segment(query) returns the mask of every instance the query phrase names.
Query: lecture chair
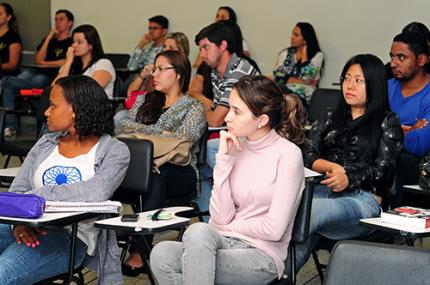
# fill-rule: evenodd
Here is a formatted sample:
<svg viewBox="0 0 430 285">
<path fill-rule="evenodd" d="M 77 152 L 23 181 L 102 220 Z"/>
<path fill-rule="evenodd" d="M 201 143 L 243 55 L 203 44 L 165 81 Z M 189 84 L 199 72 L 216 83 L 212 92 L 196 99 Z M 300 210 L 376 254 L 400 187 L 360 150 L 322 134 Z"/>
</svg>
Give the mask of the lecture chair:
<svg viewBox="0 0 430 285">
<path fill-rule="evenodd" d="M 200 211 L 199 206 L 193 200 L 199 195 L 195 190 L 191 195 L 182 201 L 177 201 L 171 200 L 166 204 L 173 206 L 177 206 L 178 202 L 183 202 L 178 205 L 183 205 L 192 207 L 195 209 L 194 211 L 182 214 L 182 216 L 190 218 L 197 217 L 201 223 L 204 216 L 209 216 L 209 211 Z M 209 137 L 210 132 L 206 129 L 199 141 L 199 151 L 197 154 L 197 169 L 200 169 L 206 163 L 207 145 L 207 141 Z M 199 187 L 201 190 L 201 184 L 198 180 Z"/>
<path fill-rule="evenodd" d="M 36 134 L 32 139 L 32 135 L 26 134 L 24 138 L 20 138 L 20 134 L 18 134 L 16 138 L 12 139 L 6 139 L 4 135 L 5 125 L 5 118 L 6 114 L 26 114 L 16 110 L 7 110 L 1 107 L 0 112 L 0 153 L 7 157 L 2 168 L 7 168 L 9 164 L 10 160 L 12 156 L 17 156 L 20 160 L 21 163 L 23 163 L 25 157 L 31 149 L 38 139 L 42 133 Z"/>
<path fill-rule="evenodd" d="M 130 72 L 127 67 L 128 62 L 130 57 L 128 54 L 114 53 L 105 53 L 106 58 L 110 60 L 114 67 L 116 74 L 116 78 L 114 82 L 113 97 L 111 100 L 114 111 L 122 103 L 125 101 L 127 91 L 127 87 L 124 81 L 130 74 Z"/>
<path fill-rule="evenodd" d="M 148 194 L 151 189 L 153 157 L 153 145 L 151 141 L 139 139 L 123 138 L 117 138 L 126 144 L 130 151 L 130 162 L 124 180 L 115 192 L 112 200 L 121 201 L 119 202 L 130 204 L 135 212 L 144 212 L 144 196 Z M 67 280 L 68 274 L 64 273 L 39 282 L 36 284 L 38 285 L 57 284 L 56 281 L 61 280 Z M 119 238 L 119 243 L 123 248 L 121 256 L 121 262 L 123 261 L 131 243 L 132 239 L 127 236 L 128 240 L 122 242 Z M 73 281 L 83 285 L 83 276 L 82 271 L 83 267 L 82 265 L 74 271 L 79 275 L 74 277 Z M 152 284 L 155 284 L 149 271 L 149 268 L 144 268 Z M 146 252 L 141 252 L 142 256 L 145 257 Z M 151 246 L 145 244 L 142 246 Z"/>
<path fill-rule="evenodd" d="M 149 194 L 152 188 L 153 150 L 153 144 L 150 140 L 127 138 L 123 138 L 119 137 L 118 139 L 125 143 L 128 147 L 130 152 L 130 162 L 124 180 L 116 191 L 112 199 L 123 203 L 130 204 L 134 212 L 137 213 L 145 211 L 145 196 Z M 120 233 L 118 237 L 120 247 L 122 247 L 121 262 L 123 262 L 129 249 L 132 244 L 136 245 L 136 248 L 144 261 L 144 268 L 143 272 L 147 274 L 151 284 L 155 284 L 155 282 L 148 266 L 151 247 L 150 243 L 144 238 L 139 239 L 137 243 L 135 237 L 127 234 L 123 235 Z"/>
<path fill-rule="evenodd" d="M 421 249 L 405 246 L 363 242 L 355 241 L 341 241 L 333 248 L 333 252 L 329 260 L 324 285 L 336 285 L 340 284 L 357 285 L 367 284 L 390 285 L 419 284 L 429 284 L 430 280 L 430 253 L 428 249 Z"/>
<path fill-rule="evenodd" d="M 122 138 L 117 138 L 129 146 L 130 154 L 130 163 L 125 178 L 115 193 L 113 200 L 121 201 L 123 203 L 131 204 L 133 209 L 136 213 L 153 210 L 152 206 L 145 205 L 145 198 L 152 191 L 153 167 L 153 144 L 150 140 L 127 138 Z M 138 232 L 131 235 L 127 231 L 127 241 L 123 247 L 121 258 L 121 262 L 123 262 L 129 249 L 132 244 L 141 256 L 144 262 L 144 267 L 143 272 L 148 275 L 151 284 L 156 284 L 152 275 L 150 267 L 149 258 L 152 247 L 152 240 L 153 234 L 148 234 L 144 235 Z M 181 205 L 194 199 L 197 192 L 194 188 L 191 194 L 183 197 L 177 197 L 173 199 L 159 202 L 162 207 L 175 206 Z M 180 234 L 178 239 L 180 239 L 185 229 L 183 226 L 173 225 L 165 230 L 179 230 Z"/>
<path fill-rule="evenodd" d="M 287 272 L 288 279 L 283 278 L 279 280 L 275 280 L 269 285 L 295 285 L 297 272 L 296 265 L 296 245 L 305 243 L 308 238 L 310 222 L 312 203 L 315 181 L 311 178 L 307 178 L 305 186 L 296 215 L 293 228 L 290 244 L 288 250 L 288 256 L 290 256 L 290 262 L 291 272 Z"/>
<path fill-rule="evenodd" d="M 342 96 L 341 90 L 337 89 L 321 88 L 317 88 L 312 95 L 308 111 L 308 122 L 312 123 L 318 119 L 322 112 L 327 112 L 327 110 L 333 110 L 336 108 L 339 101 Z"/>
<path fill-rule="evenodd" d="M 391 209 L 399 206 L 398 202 L 399 203 L 401 195 L 401 189 L 398 184 L 398 179 L 397 166 L 393 171 L 391 175 L 387 178 L 385 184 L 387 196 L 383 201 L 381 206 L 383 210 Z M 312 252 L 312 257 L 316 266 L 317 271 L 321 281 L 321 283 L 324 279 L 324 271 L 327 267 L 327 265 L 323 264 L 319 261 L 318 254 L 318 250 L 325 250 L 331 253 L 338 240 L 334 240 L 321 236 L 315 248 Z M 379 243 L 383 244 L 392 243 L 394 238 L 394 234 L 389 232 L 375 230 L 367 235 L 355 238 L 349 239 L 355 241 Z"/>
</svg>

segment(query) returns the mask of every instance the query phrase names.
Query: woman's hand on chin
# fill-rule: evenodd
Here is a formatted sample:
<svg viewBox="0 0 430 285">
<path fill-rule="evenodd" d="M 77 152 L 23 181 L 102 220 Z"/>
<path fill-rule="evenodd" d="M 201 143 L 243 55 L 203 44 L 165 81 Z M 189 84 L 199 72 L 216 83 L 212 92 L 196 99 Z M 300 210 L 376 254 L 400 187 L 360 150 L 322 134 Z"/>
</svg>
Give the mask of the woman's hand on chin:
<svg viewBox="0 0 430 285">
<path fill-rule="evenodd" d="M 237 150 L 241 150 L 240 142 L 236 136 L 230 133 L 225 131 L 221 131 L 220 134 L 220 141 L 219 146 L 218 153 L 223 154 L 231 154 L 235 147 Z"/>
</svg>

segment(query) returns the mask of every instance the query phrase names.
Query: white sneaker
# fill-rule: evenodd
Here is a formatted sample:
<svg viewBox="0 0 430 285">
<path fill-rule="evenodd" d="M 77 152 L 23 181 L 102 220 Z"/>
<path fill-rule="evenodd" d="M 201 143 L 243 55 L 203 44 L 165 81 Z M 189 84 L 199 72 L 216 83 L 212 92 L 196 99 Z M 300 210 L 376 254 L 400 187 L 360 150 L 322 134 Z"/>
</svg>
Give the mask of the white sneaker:
<svg viewBox="0 0 430 285">
<path fill-rule="evenodd" d="M 6 128 L 4 131 L 4 136 L 8 138 L 13 137 L 15 134 L 16 136 L 16 131 L 14 129 L 10 128 Z"/>
</svg>

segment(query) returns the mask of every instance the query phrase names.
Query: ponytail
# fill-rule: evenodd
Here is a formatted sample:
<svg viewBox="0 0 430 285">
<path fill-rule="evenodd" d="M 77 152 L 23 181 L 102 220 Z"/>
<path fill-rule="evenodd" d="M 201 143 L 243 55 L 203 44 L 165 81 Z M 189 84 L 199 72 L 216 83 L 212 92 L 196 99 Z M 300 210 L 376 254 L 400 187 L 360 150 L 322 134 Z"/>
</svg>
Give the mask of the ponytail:
<svg viewBox="0 0 430 285">
<path fill-rule="evenodd" d="M 283 121 L 276 130 L 281 136 L 285 137 L 292 142 L 299 146 L 300 146 L 304 143 L 305 139 L 304 127 L 306 115 L 302 102 L 298 96 L 294 94 L 285 94 L 284 97 L 284 110 Z"/>
<path fill-rule="evenodd" d="M 266 114 L 270 119 L 269 125 L 271 129 L 275 129 L 279 134 L 299 146 L 305 141 L 305 135 L 303 129 L 305 118 L 303 105 L 301 104 L 300 99 L 289 95 L 285 98 L 276 83 L 264 76 L 255 76 L 249 75 L 241 78 L 234 86 L 240 98 L 247 106 L 256 117 Z"/>
</svg>

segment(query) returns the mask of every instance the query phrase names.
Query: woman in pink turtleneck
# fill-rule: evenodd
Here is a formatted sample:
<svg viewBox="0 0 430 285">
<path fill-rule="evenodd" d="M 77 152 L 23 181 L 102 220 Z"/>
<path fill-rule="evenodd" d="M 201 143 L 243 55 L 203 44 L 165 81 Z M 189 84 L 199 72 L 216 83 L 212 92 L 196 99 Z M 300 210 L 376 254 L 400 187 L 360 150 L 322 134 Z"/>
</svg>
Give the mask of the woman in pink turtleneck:
<svg viewBox="0 0 430 285">
<path fill-rule="evenodd" d="M 214 284 L 266 284 L 282 276 L 289 242 L 291 237 L 294 219 L 304 185 L 304 171 L 301 151 L 296 145 L 280 135 L 289 130 L 289 125 L 285 126 L 286 118 L 283 113 L 285 103 L 282 94 L 275 83 L 263 76 L 245 76 L 235 84 L 230 96 L 230 109 L 225 119 L 229 132 L 221 132 L 214 174 L 214 186 L 210 203 L 210 224 L 197 223 L 190 226 L 185 233 L 182 243 L 168 241 L 157 244 L 151 253 L 151 267 L 160 285 L 169 284 L 199 285 Z"/>
</svg>

